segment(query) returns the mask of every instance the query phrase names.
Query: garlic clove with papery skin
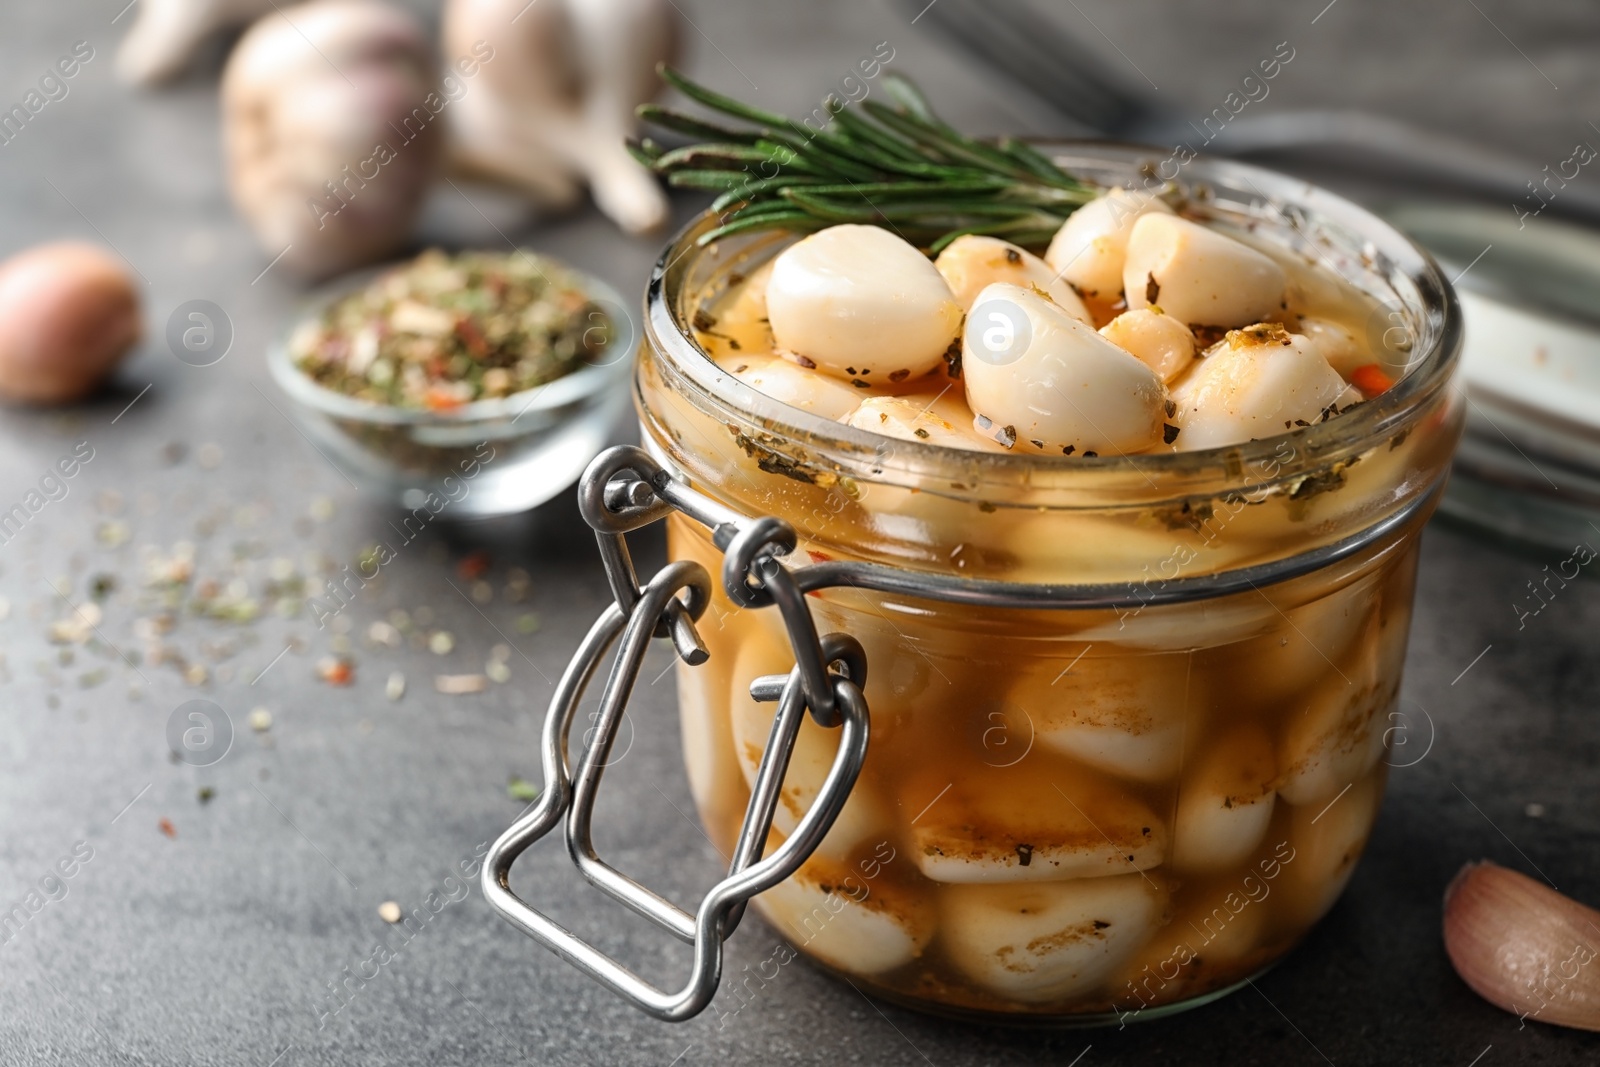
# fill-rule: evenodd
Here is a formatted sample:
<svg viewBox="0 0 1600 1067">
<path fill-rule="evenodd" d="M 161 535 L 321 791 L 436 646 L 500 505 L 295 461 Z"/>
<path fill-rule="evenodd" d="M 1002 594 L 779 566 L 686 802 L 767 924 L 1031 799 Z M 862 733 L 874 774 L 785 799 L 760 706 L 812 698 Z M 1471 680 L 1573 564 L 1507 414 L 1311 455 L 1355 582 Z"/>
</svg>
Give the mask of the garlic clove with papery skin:
<svg viewBox="0 0 1600 1067">
<path fill-rule="evenodd" d="M 1486 861 L 1464 866 L 1444 892 L 1443 934 L 1446 951 L 1458 976 L 1481 997 L 1522 1019 L 1600 1032 L 1600 913 L 1520 873 Z"/>
<path fill-rule="evenodd" d="M 1066 312 L 1081 321 L 1092 322 L 1090 314 L 1071 286 L 1054 274 L 1045 262 L 1022 248 L 994 237 L 968 234 L 958 238 L 941 251 L 935 261 L 935 267 L 945 279 L 962 311 L 969 310 L 980 292 L 991 283 L 1002 282 L 1041 289 Z"/>
<path fill-rule="evenodd" d="M 1084 205 L 1072 213 L 1054 235 L 1044 259 L 1053 272 L 1081 292 L 1109 301 L 1114 300 L 1121 290 L 1128 239 L 1135 223 L 1146 213 L 1171 214 L 1172 210 L 1164 201 L 1142 192 L 1113 188 L 1103 196 Z"/>
<path fill-rule="evenodd" d="M 133 25 L 119 47 L 116 59 L 117 74 L 125 83 L 148 86 L 171 80 L 183 72 L 207 40 L 222 31 L 245 25 L 276 7 L 273 0 L 142 0 Z"/>
<path fill-rule="evenodd" d="M 919 377 L 940 366 L 957 334 L 962 312 L 941 274 L 921 252 L 897 235 L 877 226 L 848 224 L 826 228 L 787 248 L 775 259 L 766 292 L 768 317 L 777 348 L 839 379 L 891 384 Z"/>
<path fill-rule="evenodd" d="M 404 247 L 441 159 L 444 99 L 436 93 L 431 44 L 410 14 L 376 0 L 315 0 L 263 18 L 244 35 L 229 60 L 223 76 L 222 101 L 230 193 L 267 254 L 304 275 L 323 276 L 380 259 Z"/>
<path fill-rule="evenodd" d="M 1006 445 L 1050 452 L 1113 454 L 1141 451 L 1160 441 L 1165 394 L 1161 381 L 1151 368 L 1036 292 L 999 282 L 982 291 L 967 318 L 963 340 L 962 372 L 969 406 L 975 414 L 978 428 Z"/>
<path fill-rule="evenodd" d="M 462 168 L 515 184 L 544 206 L 567 207 L 576 199 L 580 180 L 589 183 L 598 206 L 628 233 L 647 233 L 664 225 L 669 208 L 656 178 L 628 154 L 624 142 L 635 133 L 634 108 L 650 99 L 661 85 L 655 68 L 671 58 L 676 36 L 676 15 L 668 0 L 448 0 L 442 17 L 446 61 L 459 70 L 464 62 L 476 70 L 475 79 L 452 113 L 452 158 Z M 487 46 L 493 61 L 476 62 Z"/>
<path fill-rule="evenodd" d="M 1214 229 L 1172 215 L 1148 213 L 1137 220 L 1129 235 L 1122 279 L 1129 309 L 1159 305 L 1168 314 L 1191 326 L 1240 327 L 1253 323 L 1282 320 L 1288 284 L 1287 271 L 1267 255 Z"/>
</svg>

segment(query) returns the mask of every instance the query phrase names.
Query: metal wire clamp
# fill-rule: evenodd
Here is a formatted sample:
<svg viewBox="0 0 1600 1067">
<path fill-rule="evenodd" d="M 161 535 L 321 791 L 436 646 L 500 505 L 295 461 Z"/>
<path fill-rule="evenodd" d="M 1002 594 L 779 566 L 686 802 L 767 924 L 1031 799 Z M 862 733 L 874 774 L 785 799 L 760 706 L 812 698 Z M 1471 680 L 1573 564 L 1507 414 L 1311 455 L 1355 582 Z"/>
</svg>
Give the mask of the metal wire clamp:
<svg viewBox="0 0 1600 1067">
<path fill-rule="evenodd" d="M 793 875 L 827 834 L 856 781 L 867 751 L 866 657 L 859 643 L 845 634 L 818 635 L 803 592 L 776 558 L 796 547 L 795 532 L 779 519 L 727 524 L 704 496 L 681 506 L 656 491 L 667 482 L 663 469 L 638 448 L 619 447 L 602 454 L 589 466 L 580 485 L 580 509 L 596 535 L 615 601 L 597 618 L 559 682 L 546 716 L 540 747 L 545 788 L 537 802 L 497 839 L 486 858 L 481 884 L 491 906 L 521 931 L 649 1014 L 667 1021 L 687 1021 L 709 1004 L 720 982 L 723 940 L 735 930 L 748 900 Z M 723 578 L 729 596 L 744 607 L 778 606 L 795 650 L 796 666 L 787 674 L 754 679 L 752 697 L 778 706 L 727 874 L 690 913 L 604 862 L 594 848 L 590 830 L 593 809 L 609 754 L 652 636 L 669 637 L 683 662 L 696 667 L 709 657 L 694 625 L 710 601 L 710 576 L 692 561 L 671 562 L 641 587 L 624 536 L 663 517 L 677 506 L 713 526 L 726 555 Z M 678 991 L 662 991 L 519 898 L 510 887 L 510 869 L 524 850 L 562 824 L 569 854 L 591 885 L 695 948 L 690 977 Z M 807 711 L 819 724 L 840 729 L 839 748 L 815 803 L 772 854 L 764 854 L 795 738 Z M 588 747 L 573 768 L 567 754 L 571 727 L 581 698 L 613 644 L 617 646 Z"/>
<path fill-rule="evenodd" d="M 641 449 L 622 445 L 593 460 L 579 484 L 580 511 L 595 532 L 614 600 L 591 628 L 556 687 L 540 741 L 545 792 L 490 848 L 481 879 L 486 899 L 510 923 L 649 1014 L 667 1021 L 686 1021 L 708 1005 L 720 982 L 722 941 L 736 928 L 748 900 L 793 875 L 821 842 L 847 799 L 864 762 L 869 732 L 865 652 L 855 639 L 841 632 L 818 636 L 805 594 L 838 586 L 999 609 L 1107 609 L 1183 603 L 1254 591 L 1326 567 L 1396 536 L 1429 510 L 1443 487 L 1442 477 L 1363 530 L 1291 557 L 1230 571 L 1179 577 L 1158 583 L 1033 584 L 917 572 L 870 562 L 829 560 L 790 570 L 778 561 L 798 546 L 796 531 L 781 518 L 743 516 L 690 488 Z M 692 915 L 604 862 L 594 849 L 590 833 L 592 810 L 609 753 L 651 637 L 670 637 L 679 657 L 692 668 L 709 657 L 694 625 L 709 603 L 711 578 L 694 561 L 671 562 L 641 587 L 624 536 L 676 512 L 706 527 L 724 556 L 721 578 L 727 596 L 742 608 L 778 607 L 797 660 L 789 674 L 756 678 L 749 687 L 753 698 L 779 705 L 726 877 L 707 894 Z M 509 887 L 511 866 L 525 849 L 563 823 L 569 854 L 590 884 L 695 948 L 690 978 L 677 993 L 659 990 L 520 899 Z M 807 712 L 822 726 L 841 729 L 838 751 L 815 803 L 775 851 L 763 855 L 795 738 Z M 579 701 L 612 645 L 619 646 L 603 690 L 592 740 L 574 770 L 568 763 L 569 734 Z"/>
</svg>

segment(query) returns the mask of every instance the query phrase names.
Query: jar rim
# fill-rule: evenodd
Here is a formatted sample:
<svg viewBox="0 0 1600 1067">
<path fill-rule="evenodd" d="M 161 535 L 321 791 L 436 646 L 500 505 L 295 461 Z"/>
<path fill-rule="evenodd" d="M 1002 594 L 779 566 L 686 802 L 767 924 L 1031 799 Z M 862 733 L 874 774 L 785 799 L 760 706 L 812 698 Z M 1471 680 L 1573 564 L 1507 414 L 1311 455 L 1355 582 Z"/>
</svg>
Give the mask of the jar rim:
<svg viewBox="0 0 1600 1067">
<path fill-rule="evenodd" d="M 1255 479 L 1253 486 L 1277 484 L 1365 451 L 1408 430 L 1455 371 L 1462 343 L 1462 315 L 1453 287 L 1434 258 L 1389 223 L 1347 199 L 1305 181 L 1248 164 L 1198 156 L 1181 165 L 1179 186 L 1198 215 L 1242 228 L 1332 270 L 1399 314 L 1414 343 L 1405 373 L 1385 392 L 1325 422 L 1246 442 L 1193 451 L 1063 457 L 1023 452 L 994 453 L 900 441 L 776 401 L 720 368 L 693 338 L 690 277 L 707 259 L 727 258 L 719 267 L 726 274 L 737 256 L 771 252 L 799 236 L 775 230 L 696 246 L 696 240 L 723 220 L 708 210 L 695 217 L 668 243 L 652 271 L 645 298 L 646 336 L 678 382 L 724 418 L 756 424 L 765 435 L 804 444 L 813 457 L 896 484 L 925 485 L 930 471 L 961 472 L 954 489 L 1005 487 L 1086 492 L 1103 505 L 1106 491 L 1120 485 L 1138 494 L 1143 482 L 1166 498 L 1187 496 L 1183 486 L 1235 479 L 1246 469 L 1272 470 L 1272 477 Z M 1056 157 L 1067 170 L 1106 186 L 1141 182 L 1152 191 L 1175 184 L 1159 178 L 1157 149 L 1097 140 L 1037 140 L 1034 146 Z M 1287 463 L 1281 450 L 1286 439 L 1295 443 Z"/>
</svg>

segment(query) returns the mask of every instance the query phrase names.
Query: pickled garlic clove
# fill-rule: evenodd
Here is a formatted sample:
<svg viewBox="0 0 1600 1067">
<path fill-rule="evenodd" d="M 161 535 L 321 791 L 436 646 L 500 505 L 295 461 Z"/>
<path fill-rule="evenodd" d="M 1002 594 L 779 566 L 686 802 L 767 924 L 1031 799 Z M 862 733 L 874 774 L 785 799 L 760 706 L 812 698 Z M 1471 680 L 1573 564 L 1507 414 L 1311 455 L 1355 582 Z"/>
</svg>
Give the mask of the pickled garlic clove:
<svg viewBox="0 0 1600 1067">
<path fill-rule="evenodd" d="M 1283 318 L 1288 279 L 1285 270 L 1268 256 L 1218 231 L 1169 214 L 1146 214 L 1137 220 L 1128 239 L 1123 279 L 1128 308 L 1135 309 L 1156 305 L 1186 324 L 1233 328 Z"/>
<path fill-rule="evenodd" d="M 834 378 L 780 357 L 753 356 L 727 358 L 722 365 L 742 381 L 770 398 L 830 420 L 837 420 L 849 414 L 861 402 L 862 394 L 859 390 Z"/>
<path fill-rule="evenodd" d="M 1108 990 L 1118 1011 L 1135 1013 L 1158 1004 L 1169 1004 L 1237 980 L 1270 959 L 1273 942 L 1268 932 L 1269 908 L 1252 899 L 1241 888 L 1230 891 L 1200 895 L 1195 902 L 1182 909 L 1126 962 L 1108 984 Z"/>
<path fill-rule="evenodd" d="M 1144 802 L 1083 772 L 1061 767 L 1055 775 L 1036 756 L 1011 766 L 972 766 L 911 828 L 914 858 L 923 874 L 933 881 L 958 884 L 1051 881 L 1118 876 L 1159 866 L 1166 858 L 1168 834 L 1165 825 Z M 918 795 L 938 792 L 926 782 L 919 782 Z"/>
<path fill-rule="evenodd" d="M 1100 329 L 1101 336 L 1138 358 L 1155 372 L 1164 383 L 1171 383 L 1192 364 L 1197 350 L 1195 336 L 1183 323 L 1156 307 L 1125 312 Z"/>
<path fill-rule="evenodd" d="M 818 858 L 809 859 L 795 875 L 753 899 L 756 906 L 787 938 L 827 964 L 853 974 L 872 975 L 895 969 L 917 958 L 934 933 L 933 905 L 925 891 L 901 888 L 882 877 L 868 877 L 864 871 L 878 870 L 895 859 L 891 848 L 885 859 L 881 852 L 854 867 Z"/>
<path fill-rule="evenodd" d="M 1144 450 L 1160 440 L 1165 394 L 1161 381 L 1149 367 L 1037 293 L 999 282 L 983 290 L 968 317 L 963 340 L 963 374 L 967 399 L 979 430 L 1010 446 L 1054 452 L 1119 454 Z"/>
<path fill-rule="evenodd" d="M 945 279 L 963 312 L 969 310 L 982 290 L 992 283 L 1003 282 L 1026 288 L 1037 287 L 1072 317 L 1087 323 L 1093 320 L 1080 298 L 1067 282 L 1057 277 L 1044 261 L 1016 245 L 990 236 L 964 235 L 948 245 L 935 260 L 935 267 Z"/>
<path fill-rule="evenodd" d="M 926 400 L 890 396 L 877 396 L 864 399 L 856 409 L 841 420 L 851 426 L 909 442 L 986 452 L 1005 452 L 1005 448 L 997 442 L 980 436 L 968 425 L 964 426 L 953 424 L 930 408 Z"/>
<path fill-rule="evenodd" d="M 1092 647 L 1085 650 L 1075 644 L 1063 653 L 1060 667 L 1052 659 L 1037 676 L 1027 675 L 1010 692 L 1010 699 L 1027 712 L 1042 748 L 1061 753 L 1104 772 L 1142 782 L 1158 781 L 1177 775 L 1183 752 L 1183 730 L 1188 674 L 1186 656 L 1151 657 L 1122 655 L 1103 649 L 1097 655 Z"/>
<path fill-rule="evenodd" d="M 1327 802 L 1351 782 L 1369 772 L 1384 754 L 1388 716 L 1399 692 L 1399 664 L 1385 670 L 1380 656 L 1382 642 L 1377 617 L 1370 617 L 1354 660 L 1329 670 L 1321 682 L 1291 706 L 1279 747 L 1279 794 L 1290 804 L 1308 805 Z"/>
<path fill-rule="evenodd" d="M 1177 409 L 1171 419 L 1182 428 L 1174 446 L 1178 451 L 1203 449 L 1267 438 L 1319 422 L 1331 411 L 1360 398 L 1325 361 L 1305 347 L 1304 339 L 1275 324 L 1260 324 L 1244 330 L 1232 330 L 1171 393 Z"/>
<path fill-rule="evenodd" d="M 1259 847 L 1270 824 L 1276 797 L 1272 784 L 1276 776 L 1276 757 L 1271 739 L 1259 728 L 1251 727 L 1237 731 L 1223 739 L 1185 775 L 1178 794 L 1171 861 L 1173 870 L 1185 874 L 1217 873 L 1243 864 Z"/>
<path fill-rule="evenodd" d="M 1035 1004 L 1088 994 L 1098 988 L 1154 935 L 1166 905 L 1167 893 L 1156 880 L 1135 873 L 1116 877 L 1032 885 L 949 885 L 940 891 L 940 945 L 948 959 L 975 985 L 1005 999 Z"/>
<path fill-rule="evenodd" d="M 777 702 L 756 702 L 747 691 L 751 680 L 763 675 L 786 674 L 793 665 L 793 653 L 764 630 L 759 637 L 746 640 L 737 658 L 730 681 L 730 713 L 734 751 L 747 788 L 753 786 L 769 739 Z M 839 731 L 821 727 L 807 714 L 797 734 L 771 825 L 782 834 L 790 833 L 816 801 L 837 752 Z M 894 828 L 890 814 L 867 780 L 859 780 L 817 851 L 817 855 L 842 860 L 866 840 L 886 840 Z"/>
<path fill-rule="evenodd" d="M 1269 710 L 1288 704 L 1315 687 L 1346 686 L 1340 670 L 1349 675 L 1351 663 L 1359 660 L 1358 644 L 1366 638 L 1377 601 L 1383 594 L 1382 575 L 1373 573 L 1298 606 L 1289 596 L 1268 587 L 1252 598 L 1269 623 L 1263 635 L 1228 652 L 1230 669 L 1250 678 L 1248 705 Z"/>
<path fill-rule="evenodd" d="M 1347 380 L 1357 368 L 1373 362 L 1373 352 L 1358 340 L 1349 328 L 1335 321 L 1310 317 L 1299 317 L 1297 332 L 1305 338 L 1304 347 L 1327 361 L 1334 370 Z"/>
<path fill-rule="evenodd" d="M 1331 801 L 1291 809 L 1288 834 L 1292 857 L 1282 856 L 1281 872 L 1275 891 L 1284 895 L 1276 906 L 1278 924 L 1285 928 L 1305 927 L 1317 921 L 1331 909 L 1352 875 L 1369 836 L 1381 802 L 1384 777 L 1381 768 L 1350 785 L 1350 789 Z"/>
<path fill-rule="evenodd" d="M 776 257 L 766 289 L 767 313 L 777 348 L 810 361 L 819 369 L 844 380 L 897 381 L 921 376 L 940 366 L 958 331 L 962 313 L 940 273 L 920 251 L 891 232 L 875 225 L 830 226 L 801 240 Z"/>
<path fill-rule="evenodd" d="M 1113 188 L 1105 195 L 1077 209 L 1062 225 L 1054 236 L 1045 256 L 1046 264 L 1060 277 L 1082 292 L 1113 301 L 1122 288 L 1124 268 L 1129 236 L 1137 219 L 1148 213 L 1171 214 L 1172 210 L 1166 203 L 1145 193 Z"/>
</svg>

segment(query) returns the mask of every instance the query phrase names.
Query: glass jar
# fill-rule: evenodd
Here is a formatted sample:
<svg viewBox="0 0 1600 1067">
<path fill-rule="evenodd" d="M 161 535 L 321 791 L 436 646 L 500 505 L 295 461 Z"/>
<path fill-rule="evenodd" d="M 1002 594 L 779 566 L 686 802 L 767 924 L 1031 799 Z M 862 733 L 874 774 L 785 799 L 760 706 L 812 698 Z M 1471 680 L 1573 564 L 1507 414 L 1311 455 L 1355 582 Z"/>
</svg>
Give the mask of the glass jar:
<svg viewBox="0 0 1600 1067">
<path fill-rule="evenodd" d="M 1180 454 L 1062 458 L 963 451 L 891 440 L 776 403 L 721 369 L 691 340 L 696 311 L 796 238 L 772 232 L 694 244 L 717 220 L 703 216 L 666 250 L 650 287 L 636 393 L 646 451 L 666 469 L 731 513 L 785 519 L 800 541 L 783 563 L 797 571 L 831 560 L 882 564 L 957 592 L 935 596 L 829 587 L 806 596 L 820 630 L 849 633 L 866 649 L 871 741 L 850 798 L 819 848 L 795 875 L 753 899 L 756 909 L 804 955 L 879 996 L 928 1010 L 1012 1021 L 1107 1022 L 1188 1007 L 1225 994 L 1282 957 L 1332 905 L 1350 877 L 1382 801 L 1386 740 L 1404 661 L 1420 532 L 1437 499 L 1462 422 L 1462 399 L 1449 385 L 1460 344 L 1459 311 L 1448 283 L 1426 255 L 1372 214 L 1306 183 L 1237 164 L 1198 160 L 1183 169 L 1195 212 L 1316 261 L 1379 301 L 1370 329 L 1375 344 L 1408 347 L 1410 371 L 1390 390 L 1331 421 L 1237 446 Z M 796 660 L 778 612 L 739 608 L 718 588 L 697 628 L 710 660 L 678 671 L 682 733 L 691 790 L 710 836 L 732 855 L 776 707 L 751 698 L 752 679 L 788 672 Z M 776 848 L 815 799 L 838 746 L 837 734 L 807 719 L 796 740 L 768 845 Z M 1154 186 L 1159 163 L 1131 148 L 1050 145 L 1069 170 L 1106 184 Z M 668 518 L 669 556 L 721 572 L 723 551 L 708 528 L 677 512 Z M 1020 594 L 1012 607 L 964 603 L 961 583 Z M 1041 606 L 1023 594 L 1046 586 L 1073 591 L 1070 601 Z"/>
</svg>

